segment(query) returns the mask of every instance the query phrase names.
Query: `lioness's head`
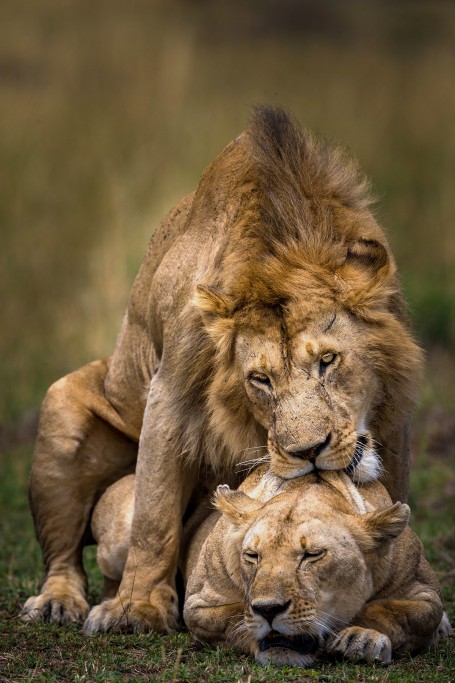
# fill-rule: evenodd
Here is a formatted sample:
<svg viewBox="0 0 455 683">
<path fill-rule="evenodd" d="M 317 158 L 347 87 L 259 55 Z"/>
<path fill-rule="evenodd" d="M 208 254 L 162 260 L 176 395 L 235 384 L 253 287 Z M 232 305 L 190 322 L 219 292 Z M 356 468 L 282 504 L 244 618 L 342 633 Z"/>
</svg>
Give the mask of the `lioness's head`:
<svg viewBox="0 0 455 683">
<path fill-rule="evenodd" d="M 244 636 L 260 664 L 310 666 L 319 651 L 323 650 L 325 639 L 349 624 L 372 594 L 373 586 L 371 567 L 387 561 L 386 546 L 407 526 L 409 506 L 398 503 L 383 510 L 362 515 L 353 514 L 340 494 L 321 485 L 313 484 L 304 490 L 286 491 L 263 504 L 239 491 L 233 491 L 224 486 L 217 488 L 217 505 L 234 525 L 232 537 L 240 566 L 229 571 L 245 595 L 244 621 L 235 626 L 237 638 Z"/>
<path fill-rule="evenodd" d="M 245 459 L 244 447 L 268 446 L 272 472 L 287 479 L 315 470 L 354 470 L 356 462 L 362 460 L 355 477 L 360 483 L 378 476 L 377 444 L 380 449 L 386 425 L 400 423 L 400 415 L 408 416 L 420 367 L 420 353 L 406 326 L 396 266 L 384 235 L 369 209 L 365 184 L 352 164 L 337 150 L 329 150 L 301 131 L 282 113 L 257 115 L 248 134 L 238 144 L 244 155 L 241 165 L 233 151 L 222 157 L 224 165 L 235 157 L 237 165 L 230 175 L 238 178 L 226 200 L 225 220 L 230 222 L 228 243 L 201 259 L 201 277 L 193 299 L 212 345 L 212 368 L 196 386 L 206 390 L 211 428 L 234 453 L 235 461 Z M 195 353 L 194 340 L 186 355 Z M 197 352 L 206 347 L 202 338 Z"/>
</svg>

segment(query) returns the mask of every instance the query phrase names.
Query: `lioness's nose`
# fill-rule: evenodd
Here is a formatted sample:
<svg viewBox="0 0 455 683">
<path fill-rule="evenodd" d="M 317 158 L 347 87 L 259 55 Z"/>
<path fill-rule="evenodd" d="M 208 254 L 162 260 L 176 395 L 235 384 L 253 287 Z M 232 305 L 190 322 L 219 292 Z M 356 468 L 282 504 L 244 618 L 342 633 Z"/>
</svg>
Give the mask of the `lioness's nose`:
<svg viewBox="0 0 455 683">
<path fill-rule="evenodd" d="M 286 452 L 293 457 L 295 457 L 313 462 L 322 451 L 329 445 L 331 438 L 331 433 L 329 433 L 323 441 L 310 444 L 291 444 L 286 448 Z"/>
<path fill-rule="evenodd" d="M 291 605 L 291 600 L 289 600 L 285 603 L 281 604 L 278 603 L 262 602 L 251 603 L 251 607 L 253 611 L 263 617 L 271 626 L 274 618 L 279 614 L 285 611 Z"/>
</svg>

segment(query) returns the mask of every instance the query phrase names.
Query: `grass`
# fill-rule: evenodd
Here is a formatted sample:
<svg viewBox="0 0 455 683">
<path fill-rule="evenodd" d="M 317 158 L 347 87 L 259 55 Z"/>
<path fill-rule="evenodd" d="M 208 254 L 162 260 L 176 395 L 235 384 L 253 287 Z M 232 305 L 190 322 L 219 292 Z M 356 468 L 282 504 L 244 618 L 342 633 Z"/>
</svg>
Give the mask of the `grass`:
<svg viewBox="0 0 455 683">
<path fill-rule="evenodd" d="M 2 476 L 0 482 L 0 681 L 118 681 L 122 680 L 183 681 L 455 681 L 454 640 L 444 643 L 436 651 L 398 660 L 388 668 L 322 661 L 314 671 L 260 669 L 246 657 L 198 646 L 186 632 L 164 638 L 149 636 L 98 636 L 84 639 L 76 629 L 23 625 L 16 619 L 21 603 L 38 589 L 42 566 L 25 494 L 37 408 L 49 383 L 83 363 L 111 352 L 132 281 L 154 225 L 181 196 L 194 188 L 204 168 L 225 143 L 245 127 L 252 103 L 266 102 L 287 107 L 306 125 L 346 144 L 373 180 L 380 202 L 378 214 L 388 231 L 419 336 L 430 349 L 429 368 L 416 421 L 415 456 L 411 485 L 412 523 L 440 577 L 447 609 L 455 620 L 455 543 L 453 539 L 455 484 L 455 370 L 452 350 L 455 343 L 455 174 L 454 5 L 436 0 L 387 3 L 255 0 L 188 3 L 181 1 L 61 0 L 8 0 L 0 5 L 0 238 L 0 285 L 3 319 L 0 335 L 0 439 Z M 91 549 L 87 549 L 93 602 L 99 594 L 100 582 Z"/>
</svg>

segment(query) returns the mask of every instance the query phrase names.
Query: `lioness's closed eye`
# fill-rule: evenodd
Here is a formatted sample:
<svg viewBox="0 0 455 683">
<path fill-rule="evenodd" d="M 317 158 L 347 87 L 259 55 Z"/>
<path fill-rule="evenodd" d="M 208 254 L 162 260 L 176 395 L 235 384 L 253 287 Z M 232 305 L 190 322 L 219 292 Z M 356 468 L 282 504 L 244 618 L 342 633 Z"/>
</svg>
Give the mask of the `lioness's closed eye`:
<svg viewBox="0 0 455 683">
<path fill-rule="evenodd" d="M 215 500 L 223 515 L 207 538 L 195 566 L 189 576 L 184 613 L 186 624 L 203 641 L 225 640 L 250 653 L 262 664 L 310 666 L 319 652 L 339 652 L 351 659 L 390 661 L 393 650 L 410 651 L 432 643 L 442 616 L 442 606 L 437 579 L 423 556 L 421 545 L 408 526 L 409 506 L 399 503 L 393 505 L 381 484 L 376 482 L 352 492 L 353 485 L 343 473 L 326 473 L 322 477 L 309 475 L 282 487 L 281 492 L 264 504 L 242 492 L 219 487 Z"/>
</svg>

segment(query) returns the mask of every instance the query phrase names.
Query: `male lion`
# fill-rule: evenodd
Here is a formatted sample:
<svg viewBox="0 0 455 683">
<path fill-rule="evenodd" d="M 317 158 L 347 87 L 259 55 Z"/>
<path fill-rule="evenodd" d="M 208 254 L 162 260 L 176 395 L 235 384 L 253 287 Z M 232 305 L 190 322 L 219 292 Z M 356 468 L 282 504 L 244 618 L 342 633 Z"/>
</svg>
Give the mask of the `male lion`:
<svg viewBox="0 0 455 683">
<path fill-rule="evenodd" d="M 21 614 L 26 621 L 44 618 L 65 624 L 87 617 L 86 580 L 81 557 L 93 504 L 107 486 L 136 467 L 137 484 L 130 550 L 118 596 L 94 608 L 84 627 L 90 632 L 126 627 L 168 632 L 176 627 L 178 616 L 175 577 L 182 519 L 192 508 L 201 490 L 223 480 L 235 484 L 235 465 L 250 458 L 255 449 L 269 447 L 272 471 L 288 479 L 311 471 L 347 468 L 365 453 L 377 448 L 385 468 L 385 484 L 393 499 L 406 500 L 409 462 L 408 429 L 422 357 L 408 329 L 395 264 L 384 235 L 370 211 L 366 185 L 352 162 L 299 129 L 282 110 L 257 109 L 250 128 L 223 151 L 202 177 L 197 192 L 183 199 L 155 232 L 132 291 L 121 331 L 112 357 L 89 364 L 52 385 L 43 403 L 30 483 L 31 506 L 47 569 L 41 594 L 28 599 Z"/>
<path fill-rule="evenodd" d="M 376 481 L 356 487 L 343 472 L 321 471 L 290 480 L 279 479 L 263 467 L 251 474 L 236 492 L 219 485 L 216 494 L 216 504 L 222 514 L 214 510 L 200 523 L 201 513 L 189 525 L 182 564 L 187 584 L 184 611 L 186 625 L 200 640 L 212 643 L 224 641 L 255 657 L 262 664 L 310 666 L 319 652 L 340 653 L 350 659 L 391 661 L 392 651 L 411 652 L 438 642 L 438 625 L 447 634 L 450 630 L 447 618 L 442 618 L 442 603 L 437 579 L 424 556 L 422 545 L 408 526 L 409 507 L 398 502 L 393 505 L 384 487 Z M 98 544 L 98 562 L 109 583 L 120 580 L 127 554 L 134 499 L 134 476 L 130 474 L 109 488 L 95 508 L 91 527 Z"/>
</svg>

